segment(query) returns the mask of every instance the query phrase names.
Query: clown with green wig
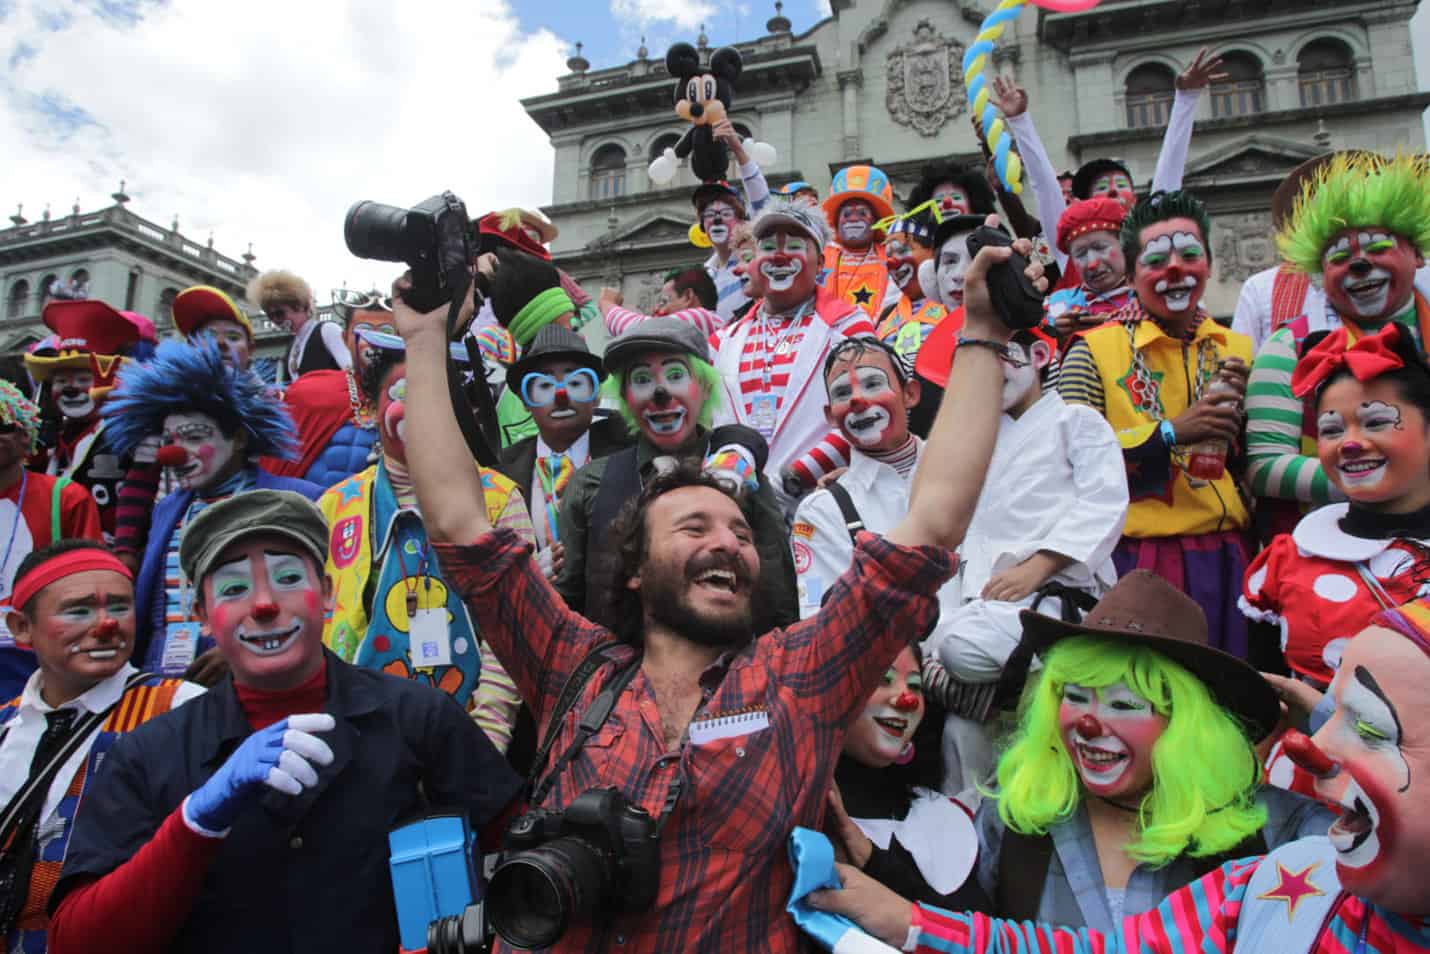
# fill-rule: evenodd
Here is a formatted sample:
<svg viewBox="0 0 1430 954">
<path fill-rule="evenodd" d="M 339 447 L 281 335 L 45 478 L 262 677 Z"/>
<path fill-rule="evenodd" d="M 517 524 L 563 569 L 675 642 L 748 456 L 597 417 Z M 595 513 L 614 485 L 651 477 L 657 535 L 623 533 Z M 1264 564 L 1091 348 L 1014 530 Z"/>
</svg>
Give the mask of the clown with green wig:
<svg viewBox="0 0 1430 954">
<path fill-rule="evenodd" d="M 1325 293 L 1328 329 L 1344 328 L 1351 343 L 1362 336 L 1375 334 L 1391 322 L 1401 325 L 1423 355 L 1430 330 L 1430 303 L 1415 287 L 1416 272 L 1430 247 L 1430 168 L 1421 156 L 1400 155 L 1390 160 L 1368 153 L 1344 153 L 1333 156 L 1307 182 L 1276 242 L 1288 266 L 1319 280 Z M 1248 475 L 1257 497 L 1296 502 L 1313 507 L 1345 499 L 1317 460 L 1314 408 L 1293 393 L 1291 379 L 1306 337 L 1313 329 L 1304 316 L 1275 332 L 1256 355 L 1246 400 Z M 1299 515 L 1299 508 L 1281 508 L 1285 512 L 1271 531 L 1289 531 Z"/>
<path fill-rule="evenodd" d="M 709 343 L 698 327 L 674 317 L 657 317 L 641 323 L 609 342 L 602 358 L 609 375 L 602 388 L 636 438 L 634 446 L 591 462 L 572 475 L 558 515 L 559 535 L 565 546 L 564 566 L 555 586 L 570 608 L 598 620 L 608 600 L 601 586 L 616 556 L 605 548 L 607 531 L 628 500 L 636 499 L 647 480 L 683 457 L 703 458 L 707 468 L 725 474 L 744 487 L 742 499 L 758 545 L 762 566 L 777 568 L 766 576 L 768 609 L 780 626 L 798 619 L 793 560 L 786 542 L 787 532 L 780 507 L 763 473 L 769 451 L 763 438 L 752 429 L 738 425 L 711 426 L 722 392 L 718 373 L 710 361 Z"/>
<path fill-rule="evenodd" d="M 1035 654 L 1043 664 L 1025 693 L 1018 728 L 997 764 L 997 787 L 981 805 L 976 820 L 980 849 L 975 876 L 991 903 L 990 914 L 1004 923 L 1038 921 L 1112 935 L 1129 918 L 1156 909 L 1164 898 L 1233 860 L 1264 854 L 1308 836 L 1325 835 L 1335 815 L 1319 802 L 1263 784 L 1255 743 L 1273 731 L 1280 714 L 1277 692 L 1253 667 L 1209 645 L 1206 620 L 1198 604 L 1156 575 L 1143 569 L 1127 575 L 1077 624 L 1023 611 L 1024 639 L 1009 665 L 1015 676 Z M 848 914 L 868 929 L 854 890 L 814 899 L 817 908 Z M 858 873 L 841 867 L 845 888 L 854 889 Z"/>
</svg>

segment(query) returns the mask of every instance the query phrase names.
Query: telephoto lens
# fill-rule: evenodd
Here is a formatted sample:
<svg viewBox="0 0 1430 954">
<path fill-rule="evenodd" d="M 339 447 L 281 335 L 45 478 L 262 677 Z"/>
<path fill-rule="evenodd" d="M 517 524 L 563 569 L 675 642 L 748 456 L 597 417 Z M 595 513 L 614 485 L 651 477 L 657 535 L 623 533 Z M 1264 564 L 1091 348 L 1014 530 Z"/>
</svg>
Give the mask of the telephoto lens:
<svg viewBox="0 0 1430 954">
<path fill-rule="evenodd" d="M 506 942 L 519 949 L 539 949 L 551 946 L 559 940 L 573 921 L 588 921 L 594 913 L 603 889 L 616 875 L 615 859 L 600 846 L 579 836 L 567 835 L 512 856 L 501 863 L 493 873 L 486 896 L 492 929 Z"/>
<path fill-rule="evenodd" d="M 490 948 L 481 904 L 470 904 L 461 915 L 442 918 L 432 921 L 428 928 L 427 947 L 428 954 L 485 954 Z"/>
<path fill-rule="evenodd" d="M 408 254 L 405 239 L 406 221 L 410 210 L 373 201 L 361 200 L 353 204 L 347 212 L 344 225 L 344 238 L 349 251 L 357 257 L 392 262 L 405 262 Z"/>
</svg>

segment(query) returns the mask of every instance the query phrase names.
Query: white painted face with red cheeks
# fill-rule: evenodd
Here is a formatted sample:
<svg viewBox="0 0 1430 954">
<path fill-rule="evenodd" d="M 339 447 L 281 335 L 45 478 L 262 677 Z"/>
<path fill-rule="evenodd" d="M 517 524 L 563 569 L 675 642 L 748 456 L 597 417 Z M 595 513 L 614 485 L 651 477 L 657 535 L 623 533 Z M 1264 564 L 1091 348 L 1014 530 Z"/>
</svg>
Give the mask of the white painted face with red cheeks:
<svg viewBox="0 0 1430 954">
<path fill-rule="evenodd" d="M 827 418 L 854 445 L 867 452 L 885 452 L 898 449 L 908 440 L 907 402 L 888 355 L 871 348 L 852 360 L 838 361 L 831 367 L 827 385 L 829 404 L 826 411 Z"/>
<path fill-rule="evenodd" d="M 818 263 L 822 251 L 808 235 L 792 228 L 776 227 L 756 240 L 756 254 L 749 267 L 757 276 L 765 291 L 766 303 L 776 312 L 782 313 L 794 309 L 813 295 L 818 276 Z"/>
<path fill-rule="evenodd" d="M 1138 694 L 1123 681 L 1095 689 L 1071 683 L 1063 687 L 1059 716 L 1061 737 L 1085 787 L 1090 793 L 1105 799 L 1129 799 L 1141 796 L 1153 783 L 1152 752 L 1168 723 L 1167 717 L 1157 713 L 1151 702 Z"/>
<path fill-rule="evenodd" d="M 868 247 L 874 236 L 873 226 L 875 221 L 875 214 L 873 206 L 864 200 L 852 199 L 845 202 L 840 206 L 836 215 L 836 228 L 841 242 L 850 248 L 861 249 Z"/>
<path fill-rule="evenodd" d="M 695 376 L 687 356 L 667 353 L 648 353 L 637 358 L 625 372 L 624 397 L 628 408 L 642 432 L 655 446 L 664 450 L 674 450 L 684 445 L 694 433 L 699 415 L 706 396 Z"/>
<path fill-rule="evenodd" d="M 845 741 L 845 753 L 861 764 L 876 768 L 885 767 L 911 755 L 911 741 L 926 713 L 921 670 L 911 649 L 904 648 L 885 675 L 882 683 L 870 694 L 862 713 L 851 727 Z"/>
<path fill-rule="evenodd" d="M 1117 235 L 1109 231 L 1098 231 L 1079 236 L 1069 243 L 1069 254 L 1085 284 L 1095 292 L 1101 293 L 1113 290 L 1123 284 L 1126 278 L 1126 259 Z"/>
<path fill-rule="evenodd" d="M 76 420 L 83 420 L 93 415 L 97 406 L 89 391 L 94 387 L 95 378 L 93 372 L 81 370 L 59 370 L 51 378 L 51 389 L 55 405 L 65 418 Z"/>
<path fill-rule="evenodd" d="M 1135 205 L 1136 199 L 1131 180 L 1125 173 L 1113 171 L 1101 174 L 1094 179 L 1091 188 L 1090 197 L 1104 197 L 1116 199 L 1125 207 L 1130 209 Z"/>
<path fill-rule="evenodd" d="M 182 488 L 189 490 L 205 488 L 226 471 L 238 450 L 236 439 L 224 435 L 216 420 L 205 414 L 195 412 L 169 415 L 164 419 L 162 443 L 180 448 L 188 455 L 184 465 L 174 468 L 174 475 Z"/>
<path fill-rule="evenodd" d="M 1326 295 L 1338 314 L 1352 320 L 1373 321 L 1392 317 L 1405 307 L 1413 293 L 1415 272 L 1424 261 L 1417 249 L 1407 239 L 1376 228 L 1347 228 L 1334 236 L 1323 257 L 1323 285 Z"/>
<path fill-rule="evenodd" d="M 1134 288 L 1140 302 L 1153 316 L 1169 321 L 1178 321 L 1195 314 L 1210 274 L 1210 262 L 1199 225 L 1189 218 L 1174 218 L 1153 223 L 1143 228 L 1139 236 L 1141 248 L 1134 270 Z"/>
<path fill-rule="evenodd" d="M 935 186 L 931 198 L 938 203 L 939 212 L 944 216 L 970 214 L 972 210 L 970 197 L 965 189 L 951 182 L 942 182 Z"/>
<path fill-rule="evenodd" d="M 1317 403 L 1317 455 L 1329 479 L 1352 500 L 1367 505 L 1389 504 L 1408 496 L 1418 499 L 1430 498 L 1430 425 L 1418 408 L 1403 399 L 1393 381 L 1381 377 L 1364 383 L 1345 375 L 1325 387 Z"/>
</svg>

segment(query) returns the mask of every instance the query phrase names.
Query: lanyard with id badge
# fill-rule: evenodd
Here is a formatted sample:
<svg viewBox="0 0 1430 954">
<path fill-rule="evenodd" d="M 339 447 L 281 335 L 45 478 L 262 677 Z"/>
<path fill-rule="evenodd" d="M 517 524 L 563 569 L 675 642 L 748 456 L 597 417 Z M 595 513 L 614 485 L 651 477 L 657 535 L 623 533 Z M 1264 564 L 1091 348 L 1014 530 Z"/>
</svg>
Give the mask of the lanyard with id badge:
<svg viewBox="0 0 1430 954">
<path fill-rule="evenodd" d="M 810 305 L 806 303 L 800 306 L 793 317 L 776 332 L 772 333 L 769 315 L 762 310 L 760 327 L 761 373 L 761 393 L 751 396 L 749 424 L 764 437 L 767 442 L 772 439 L 776 426 L 780 395 L 772 392 L 772 374 L 775 360 L 788 354 L 792 346 L 787 336 L 791 331 L 797 331 Z"/>
<path fill-rule="evenodd" d="M 409 649 L 413 666 L 419 668 L 432 668 L 452 665 L 452 649 L 445 599 L 436 607 L 431 606 L 432 577 L 426 573 L 431 557 L 430 545 L 425 542 L 420 551 L 415 576 L 408 573 L 403 551 L 412 538 L 401 540 L 394 546 L 402 573 L 402 583 L 405 589 L 405 607 L 408 618 Z M 419 608 L 419 589 L 425 586 L 425 591 Z"/>
</svg>

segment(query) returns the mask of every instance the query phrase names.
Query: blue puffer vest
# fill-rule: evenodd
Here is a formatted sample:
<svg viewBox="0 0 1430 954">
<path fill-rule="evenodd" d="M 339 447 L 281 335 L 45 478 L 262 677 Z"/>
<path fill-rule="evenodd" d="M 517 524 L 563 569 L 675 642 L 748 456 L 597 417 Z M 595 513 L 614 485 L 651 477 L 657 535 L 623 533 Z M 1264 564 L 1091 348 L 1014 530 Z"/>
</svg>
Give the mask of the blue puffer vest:
<svg viewBox="0 0 1430 954">
<path fill-rule="evenodd" d="M 339 429 L 325 448 L 320 452 L 312 465 L 304 475 L 304 479 L 323 488 L 329 487 L 368 467 L 371 463 L 369 457 L 377 437 L 376 428 L 360 428 L 351 422 L 347 422 Z"/>
</svg>

